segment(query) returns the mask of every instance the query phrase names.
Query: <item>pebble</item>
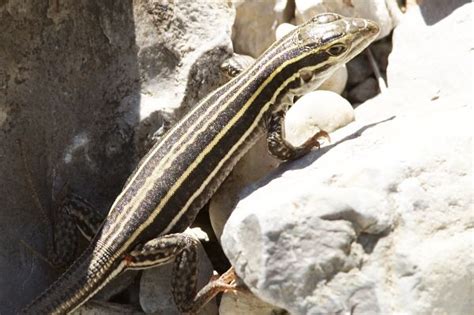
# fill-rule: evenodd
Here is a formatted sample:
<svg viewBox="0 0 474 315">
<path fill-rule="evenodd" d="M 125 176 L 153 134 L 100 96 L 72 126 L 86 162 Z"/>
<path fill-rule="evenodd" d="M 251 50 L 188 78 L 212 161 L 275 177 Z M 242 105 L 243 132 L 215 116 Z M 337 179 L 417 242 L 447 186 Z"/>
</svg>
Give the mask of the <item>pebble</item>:
<svg viewBox="0 0 474 315">
<path fill-rule="evenodd" d="M 354 112 L 350 103 L 339 94 L 329 91 L 318 90 L 313 92 L 308 93 L 300 98 L 290 109 L 287 113 L 285 119 L 285 129 L 287 138 L 292 144 L 297 145 L 302 143 L 308 139 L 318 131 L 323 130 L 329 133 L 341 128 L 354 120 Z"/>
<path fill-rule="evenodd" d="M 296 26 L 292 24 L 288 23 L 282 23 L 276 28 L 275 35 L 277 40 L 281 39 L 283 37 L 288 33 L 293 30 Z"/>
</svg>

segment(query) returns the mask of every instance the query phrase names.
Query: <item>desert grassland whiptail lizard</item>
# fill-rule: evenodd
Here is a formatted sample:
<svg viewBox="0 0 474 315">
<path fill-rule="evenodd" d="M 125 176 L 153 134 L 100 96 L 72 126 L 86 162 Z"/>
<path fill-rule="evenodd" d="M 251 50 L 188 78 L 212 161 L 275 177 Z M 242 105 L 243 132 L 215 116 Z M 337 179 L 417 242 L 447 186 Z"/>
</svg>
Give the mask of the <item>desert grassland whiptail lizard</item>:
<svg viewBox="0 0 474 315">
<path fill-rule="evenodd" d="M 196 294 L 196 239 L 182 233 L 194 220 L 198 212 L 209 200 L 240 158 L 255 141 L 267 131 L 268 148 L 271 154 L 282 160 L 291 160 L 306 154 L 314 147 L 319 146 L 318 139 L 326 133 L 319 131 L 301 146 L 295 147 L 285 140 L 282 124 L 286 110 L 292 105 L 293 97 L 302 95 L 315 89 L 338 68 L 365 49 L 377 36 L 379 29 L 375 23 L 361 18 L 348 18 L 326 12 L 299 26 L 268 48 L 256 62 L 233 79 L 204 98 L 171 129 L 143 158 L 116 199 L 102 225 L 90 244 L 74 263 L 46 290 L 21 311 L 30 314 L 65 314 L 73 311 L 90 299 L 108 282 L 126 269 L 143 269 L 174 261 L 172 292 L 177 306 L 183 312 L 195 312 L 218 292 L 233 288 L 228 274 L 208 284 Z"/>
</svg>

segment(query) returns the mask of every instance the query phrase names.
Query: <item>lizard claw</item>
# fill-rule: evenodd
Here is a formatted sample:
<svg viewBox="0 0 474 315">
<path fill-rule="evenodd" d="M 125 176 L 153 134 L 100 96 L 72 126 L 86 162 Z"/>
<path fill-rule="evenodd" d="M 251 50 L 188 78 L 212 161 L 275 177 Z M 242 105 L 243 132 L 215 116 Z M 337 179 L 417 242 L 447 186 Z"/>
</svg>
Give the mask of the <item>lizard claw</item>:
<svg viewBox="0 0 474 315">
<path fill-rule="evenodd" d="M 329 143 L 331 140 L 329 134 L 325 131 L 324 130 L 320 130 L 309 139 L 305 142 L 303 146 L 307 148 L 311 148 L 315 147 L 318 149 L 320 149 L 320 144 L 319 140 L 322 138 L 326 139 Z"/>
</svg>

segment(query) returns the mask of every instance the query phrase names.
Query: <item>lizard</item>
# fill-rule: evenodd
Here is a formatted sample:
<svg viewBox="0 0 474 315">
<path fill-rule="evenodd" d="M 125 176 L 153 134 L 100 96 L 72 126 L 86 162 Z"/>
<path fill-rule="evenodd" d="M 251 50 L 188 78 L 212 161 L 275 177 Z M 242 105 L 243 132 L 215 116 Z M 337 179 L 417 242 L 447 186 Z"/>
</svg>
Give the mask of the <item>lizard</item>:
<svg viewBox="0 0 474 315">
<path fill-rule="evenodd" d="M 174 299 L 181 312 L 194 312 L 219 292 L 233 288 L 232 272 L 226 272 L 221 278 L 213 280 L 196 294 L 196 239 L 182 233 L 194 220 L 198 212 L 209 200 L 240 158 L 258 138 L 266 134 L 269 152 L 283 161 L 296 159 L 306 154 L 319 145 L 318 139 L 327 135 L 324 131 L 320 131 L 301 145 L 295 147 L 286 140 L 282 126 L 286 110 L 291 106 L 293 99 L 315 89 L 338 68 L 360 53 L 378 36 L 379 28 L 376 23 L 366 19 L 346 17 L 333 13 L 325 13 L 316 16 L 296 28 L 270 46 L 250 67 L 242 71 L 231 80 L 205 97 L 168 131 L 160 142 L 156 143 L 141 160 L 111 207 L 107 216 L 88 247 L 59 278 L 21 311 L 28 314 L 66 314 L 75 310 L 90 299 L 109 281 L 127 269 L 143 269 L 174 261 L 172 286 Z"/>
</svg>

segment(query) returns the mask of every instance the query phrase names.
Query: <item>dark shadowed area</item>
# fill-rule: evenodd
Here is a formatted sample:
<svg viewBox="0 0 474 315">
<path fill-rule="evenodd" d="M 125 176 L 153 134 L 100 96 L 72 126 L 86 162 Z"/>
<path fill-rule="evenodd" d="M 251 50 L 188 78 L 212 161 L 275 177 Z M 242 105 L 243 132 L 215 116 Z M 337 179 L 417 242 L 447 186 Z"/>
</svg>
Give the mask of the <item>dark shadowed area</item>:
<svg viewBox="0 0 474 315">
<path fill-rule="evenodd" d="M 0 314 L 11 314 L 43 290 L 61 271 L 51 267 L 25 246 L 25 243 L 44 255 L 51 238 L 51 225 L 55 218 L 58 195 L 65 185 L 86 195 L 99 209 L 105 210 L 119 191 L 130 170 L 134 157 L 134 148 L 131 144 L 133 131 L 113 114 L 123 98 L 135 99 L 136 109 L 140 99 L 134 22 L 131 1 L 38 1 L 34 2 L 4 1 L 0 5 L 0 230 Z"/>
</svg>

